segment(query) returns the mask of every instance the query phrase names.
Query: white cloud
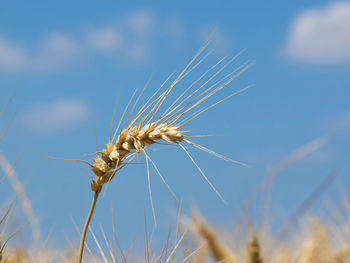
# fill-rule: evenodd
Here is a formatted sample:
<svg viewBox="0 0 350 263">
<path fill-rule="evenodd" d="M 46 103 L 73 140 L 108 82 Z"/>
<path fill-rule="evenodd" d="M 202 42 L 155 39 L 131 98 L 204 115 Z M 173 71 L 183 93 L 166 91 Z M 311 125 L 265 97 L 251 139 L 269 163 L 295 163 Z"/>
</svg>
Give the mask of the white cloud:
<svg viewBox="0 0 350 263">
<path fill-rule="evenodd" d="M 27 68 L 38 71 L 44 71 L 56 69 L 61 69 L 71 64 L 72 61 L 76 60 L 80 52 L 80 48 L 75 42 L 74 40 L 67 36 L 60 34 L 55 33 L 46 37 L 43 41 L 42 47 L 38 53 L 32 54 L 28 63 Z"/>
<path fill-rule="evenodd" d="M 120 49 L 123 47 L 124 37 L 115 27 L 108 27 L 110 28 L 106 28 L 91 30 L 87 33 L 87 40 L 90 46 L 98 50 L 107 51 L 115 51 Z"/>
<path fill-rule="evenodd" d="M 127 16 L 126 18 L 126 22 L 129 27 L 135 32 L 141 34 L 148 33 L 153 29 L 155 22 L 155 15 L 149 10 L 141 10 Z"/>
<path fill-rule="evenodd" d="M 78 47 L 72 39 L 62 34 L 52 34 L 43 40 L 38 51 L 34 51 L 20 47 L 16 44 L 4 39 L 5 38 L 0 37 L 0 71 L 45 71 L 63 67 L 72 61 L 79 53 Z"/>
<path fill-rule="evenodd" d="M 27 58 L 26 52 L 20 47 L 19 47 L 15 44 L 8 41 L 3 38 L 0 37 L 0 71 L 4 70 L 5 69 L 12 70 L 16 70 L 20 69 L 26 64 Z"/>
<path fill-rule="evenodd" d="M 149 60 L 149 59 L 151 56 L 150 52 L 150 48 L 145 44 L 140 44 L 138 45 L 134 45 L 129 48 L 128 53 L 128 57 L 133 61 L 135 61 L 141 63 L 141 62 Z"/>
<path fill-rule="evenodd" d="M 334 64 L 350 63 L 350 2 L 335 2 L 323 8 L 315 8 L 303 11 L 293 21 L 289 34 L 286 49 L 287 56 L 291 59 L 297 61 L 311 63 Z"/>
<path fill-rule="evenodd" d="M 96 55 L 99 51 L 107 52 L 112 55 L 109 57 L 113 58 L 124 65 L 129 65 L 142 64 L 148 61 L 151 57 L 151 48 L 154 38 L 152 38 L 152 34 L 156 26 L 156 16 L 149 10 L 141 10 L 134 12 L 127 15 L 117 23 L 114 25 L 109 25 L 105 27 L 91 29 L 87 31 L 86 37 L 86 41 L 90 50 Z"/>
<path fill-rule="evenodd" d="M 0 72 L 42 72 L 63 69 L 78 61 L 82 57 L 100 55 L 101 52 L 111 54 L 110 58 L 123 64 L 142 64 L 148 61 L 151 57 L 151 44 L 153 40 L 151 35 L 155 26 L 155 15 L 150 10 L 142 10 L 128 14 L 116 24 L 86 30 L 76 36 L 72 37 L 62 33 L 54 33 L 43 37 L 35 48 L 30 48 L 24 45 L 21 46 L 0 36 Z"/>
<path fill-rule="evenodd" d="M 154 50 L 159 47 L 161 39 L 161 45 L 176 44 L 189 32 L 181 19 L 174 17 L 159 17 L 151 10 L 147 9 L 143 9 L 125 15 L 120 20 L 100 26 L 88 26 L 80 32 L 73 35 L 65 33 L 54 33 L 42 37 L 35 46 L 31 47 L 23 43 L 16 43 L 0 36 L 0 73 L 5 72 L 21 72 L 42 72 L 63 70 L 74 65 L 78 65 L 83 61 L 97 61 L 93 59 L 84 60 L 87 58 L 94 58 L 102 55 L 104 59 L 114 60 L 117 64 L 124 66 L 144 65 L 152 59 Z M 220 29 L 216 29 L 210 45 L 217 51 L 225 54 L 229 45 L 229 41 L 227 35 Z M 201 32 L 201 40 L 207 40 L 214 27 L 206 27 Z M 193 33 L 194 37 L 199 36 Z"/>
<path fill-rule="evenodd" d="M 57 100 L 50 103 L 44 103 L 35 105 L 30 108 L 23 114 L 22 118 L 22 122 L 25 128 L 35 132 L 50 132 L 64 129 L 81 123 L 86 120 L 89 114 L 89 109 L 87 104 L 83 100 L 67 99 L 60 99 L 62 100 Z"/>
<path fill-rule="evenodd" d="M 50 52 L 56 52 L 60 54 L 64 54 L 71 55 L 78 53 L 79 49 L 78 47 L 72 39 L 62 34 L 57 34 L 57 33 L 51 35 L 44 40 L 44 45 L 46 49 Z"/>
</svg>

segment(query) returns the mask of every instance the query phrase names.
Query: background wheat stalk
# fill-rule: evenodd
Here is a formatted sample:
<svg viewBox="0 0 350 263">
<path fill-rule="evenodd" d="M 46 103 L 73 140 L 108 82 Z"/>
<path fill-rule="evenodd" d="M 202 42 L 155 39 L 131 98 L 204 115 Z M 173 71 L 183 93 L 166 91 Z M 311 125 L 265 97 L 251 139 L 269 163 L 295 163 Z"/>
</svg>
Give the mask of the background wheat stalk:
<svg viewBox="0 0 350 263">
<path fill-rule="evenodd" d="M 82 261 L 86 233 L 98 198 L 104 184 L 110 182 L 118 171 L 127 165 L 140 153 L 145 156 L 148 182 L 148 188 L 154 221 L 156 222 L 151 190 L 149 166 L 152 165 L 170 192 L 176 197 L 155 163 L 150 157 L 146 149 L 150 146 L 161 141 L 173 144 L 181 148 L 190 159 L 204 178 L 220 199 L 225 201 L 192 157 L 185 144 L 195 147 L 225 160 L 244 165 L 246 164 L 228 158 L 190 140 L 192 138 L 201 136 L 187 136 L 181 128 L 211 108 L 235 95 L 240 93 L 250 87 L 236 91 L 208 106 L 199 108 L 202 104 L 229 84 L 253 64 L 247 62 L 217 80 L 220 73 L 231 64 L 238 55 L 227 61 L 226 57 L 220 60 L 205 72 L 188 87 L 164 110 L 162 106 L 175 86 L 207 58 L 211 51 L 200 57 L 208 44 L 208 40 L 200 49 L 178 76 L 168 85 L 171 74 L 161 86 L 146 102 L 133 117 L 131 117 L 143 93 L 146 85 L 135 100 L 136 91 L 134 92 L 125 109 L 112 137 L 112 127 L 114 115 L 111 124 L 109 140 L 104 149 L 96 152 L 92 163 L 82 160 L 63 160 L 72 161 L 79 161 L 88 164 L 95 175 L 91 182 L 91 188 L 94 194 L 90 210 L 82 232 L 80 244 L 78 262 Z M 128 109 L 133 102 L 132 109 Z"/>
</svg>

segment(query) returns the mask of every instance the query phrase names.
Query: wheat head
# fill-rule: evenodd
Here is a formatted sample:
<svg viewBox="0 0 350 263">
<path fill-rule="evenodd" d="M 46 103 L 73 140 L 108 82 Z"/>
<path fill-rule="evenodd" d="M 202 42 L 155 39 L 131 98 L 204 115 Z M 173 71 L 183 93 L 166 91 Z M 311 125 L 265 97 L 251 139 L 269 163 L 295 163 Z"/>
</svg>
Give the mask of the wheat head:
<svg viewBox="0 0 350 263">
<path fill-rule="evenodd" d="M 135 115 L 131 118 L 133 111 L 136 107 L 139 100 L 143 93 L 143 89 L 134 103 L 128 117 L 119 130 L 119 128 L 125 114 L 135 95 L 136 90 L 127 105 L 120 121 L 112 137 L 112 127 L 114 116 L 111 123 L 109 140 L 102 151 L 97 151 L 96 156 L 91 164 L 85 161 L 82 162 L 89 164 L 95 177 L 91 182 L 91 189 L 94 193 L 94 195 L 89 213 L 84 226 L 81 238 L 78 263 L 82 261 L 83 252 L 86 233 L 89 224 L 96 204 L 97 199 L 104 185 L 112 180 L 117 172 L 128 164 L 138 153 L 142 153 L 146 159 L 149 195 L 155 224 L 156 220 L 152 198 L 149 170 L 149 163 L 151 163 L 169 190 L 173 193 L 171 189 L 146 151 L 148 147 L 162 140 L 168 143 L 174 144 L 180 147 L 187 155 L 210 186 L 220 198 L 225 201 L 197 164 L 186 148 L 182 143 L 188 144 L 225 160 L 237 163 L 244 164 L 228 158 L 189 140 L 189 138 L 197 136 L 186 136 L 181 128 L 188 123 L 211 108 L 233 96 L 243 91 L 249 87 L 239 90 L 208 106 L 198 109 L 199 106 L 225 87 L 253 64 L 247 62 L 218 80 L 215 79 L 226 67 L 232 63 L 235 57 L 230 60 L 218 69 L 218 67 L 225 59 L 221 60 L 209 69 L 196 80 L 177 97 L 166 110 L 161 109 L 169 95 L 175 86 L 201 63 L 212 52 L 209 52 L 197 62 L 197 60 L 208 43 L 205 43 L 187 65 L 169 86 L 163 92 L 163 87 L 170 77 L 165 81 L 157 91 L 153 94 Z"/>
<path fill-rule="evenodd" d="M 251 234 L 250 240 L 247 246 L 247 250 L 249 258 L 248 262 L 251 263 L 263 263 L 264 261 L 262 257 L 261 249 L 260 246 L 256 233 L 253 231 Z"/>
<path fill-rule="evenodd" d="M 206 180 L 218 195 L 222 199 L 223 199 L 197 165 L 186 149 L 183 144 L 187 144 L 193 146 L 225 160 L 230 161 L 244 165 L 243 163 L 230 159 L 191 141 L 188 139 L 195 136 L 186 136 L 181 128 L 200 115 L 209 109 L 229 98 L 243 91 L 249 87 L 236 91 L 211 105 L 204 108 L 198 109 L 200 105 L 226 86 L 230 83 L 243 72 L 251 66 L 251 63 L 246 63 L 213 83 L 212 82 L 224 68 L 231 64 L 234 58 L 216 70 L 216 68 L 223 60 L 220 61 L 202 75 L 179 96 L 175 100 L 168 109 L 161 111 L 161 107 L 175 86 L 202 62 L 206 57 L 202 58 L 198 63 L 191 67 L 203 50 L 204 45 L 186 67 L 166 89 L 158 95 L 164 83 L 142 107 L 136 115 L 131 119 L 130 115 L 119 131 L 120 122 L 112 138 L 110 133 L 110 138 L 104 149 L 98 153 L 96 157 L 90 165 L 92 170 L 96 177 L 91 183 L 91 188 L 94 192 L 102 190 L 102 186 L 113 179 L 117 171 L 126 166 L 131 159 L 138 153 L 144 154 L 146 158 L 146 163 L 151 162 L 156 169 L 159 175 L 161 175 L 155 165 L 146 152 L 147 147 L 162 141 L 180 146 L 195 165 Z M 196 83 L 198 84 L 200 80 L 205 82 L 194 88 Z M 134 109 L 143 91 L 132 108 Z"/>
<path fill-rule="evenodd" d="M 239 263 L 240 261 L 236 255 L 223 243 L 222 243 L 217 234 L 212 230 L 210 226 L 205 223 L 199 217 L 199 215 L 194 215 L 193 220 L 193 227 L 197 234 L 204 240 L 206 247 L 207 248 L 208 248 L 212 255 L 214 259 L 218 262 L 235 263 Z"/>
</svg>

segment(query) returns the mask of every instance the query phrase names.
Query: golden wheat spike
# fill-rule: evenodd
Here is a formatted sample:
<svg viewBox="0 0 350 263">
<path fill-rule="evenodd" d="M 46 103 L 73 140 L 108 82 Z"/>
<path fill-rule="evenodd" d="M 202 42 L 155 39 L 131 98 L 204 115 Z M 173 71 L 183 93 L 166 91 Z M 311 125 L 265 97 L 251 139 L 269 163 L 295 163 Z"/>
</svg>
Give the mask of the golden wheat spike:
<svg viewBox="0 0 350 263">
<path fill-rule="evenodd" d="M 328 237 L 326 231 L 324 227 L 318 220 L 314 220 L 311 225 L 312 229 L 312 235 L 304 241 L 301 252 L 298 259 L 298 262 L 305 263 L 321 263 L 328 262 L 330 257 L 329 242 Z"/>
<path fill-rule="evenodd" d="M 226 246 L 219 239 L 212 229 L 206 224 L 202 221 L 200 219 L 198 215 L 194 215 L 193 218 L 193 227 L 194 229 L 203 239 L 207 244 L 208 248 L 211 253 L 213 257 L 217 262 L 236 263 L 240 262 L 235 254 Z"/>
<path fill-rule="evenodd" d="M 263 263 L 264 261 L 262 255 L 260 246 L 256 233 L 253 231 L 251 234 L 250 240 L 248 244 L 247 249 L 249 259 L 248 262 L 251 263 Z"/>
</svg>

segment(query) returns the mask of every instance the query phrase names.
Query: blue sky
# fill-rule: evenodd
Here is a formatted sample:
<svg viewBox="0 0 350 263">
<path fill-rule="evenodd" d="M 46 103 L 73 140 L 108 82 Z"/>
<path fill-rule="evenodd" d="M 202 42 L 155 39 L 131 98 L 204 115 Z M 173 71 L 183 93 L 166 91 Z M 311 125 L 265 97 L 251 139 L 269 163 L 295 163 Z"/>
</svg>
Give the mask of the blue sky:
<svg viewBox="0 0 350 263">
<path fill-rule="evenodd" d="M 18 112 L 6 135 L 0 142 L 2 152 L 12 164 L 21 155 L 15 170 L 32 204 L 44 238 L 51 233 L 50 242 L 65 248 L 69 241 L 76 242 L 78 238 L 73 222 L 82 226 L 92 195 L 89 185 L 89 170 L 82 165 L 48 159 L 35 153 L 37 151 L 57 157 L 76 158 L 95 151 L 95 132 L 100 149 L 107 142 L 110 124 L 117 95 L 121 88 L 120 104 L 117 109 L 117 121 L 135 88 L 141 89 L 151 77 L 151 82 L 144 96 L 150 96 L 174 70 L 180 71 L 215 29 L 208 51 L 215 50 L 202 66 L 177 88 L 181 91 L 193 82 L 198 76 L 224 56 L 232 57 L 241 51 L 246 50 L 231 66 L 231 70 L 247 61 L 255 61 L 255 65 L 213 98 L 211 103 L 249 85 L 255 86 L 207 112 L 188 126 L 199 134 L 224 134 L 225 136 L 202 138 L 196 141 L 229 157 L 248 163 L 251 168 L 231 164 L 195 149 L 191 151 L 201 167 L 229 203 L 225 206 L 205 182 L 186 155 L 175 147 L 157 146 L 151 154 L 176 194 L 183 200 L 183 212 L 188 215 L 193 207 L 200 209 L 206 217 L 218 224 L 232 225 L 242 212 L 241 207 L 268 172 L 286 159 L 296 156 L 296 161 L 283 170 L 274 181 L 272 191 L 272 218 L 287 218 L 333 168 L 339 171 L 338 177 L 323 196 L 314 204 L 320 212 L 323 208 L 323 200 L 335 200 L 341 191 L 350 187 L 350 90 L 350 1 L 344 1 L 260 1 L 223 1 L 216 3 L 210 1 L 192 2 L 187 1 L 146 3 L 141 1 L 124 2 L 106 1 L 102 4 L 90 1 L 24 2 L 11 1 L 2 4 L 0 11 L 0 105 L 4 105 L 16 90 L 16 96 L 0 120 L 3 129 L 13 113 Z M 144 223 L 144 213 L 152 226 L 152 217 L 148 195 L 145 165 L 126 167 L 110 185 L 99 202 L 92 224 L 97 233 L 101 223 L 107 233 L 111 228 L 111 215 L 114 210 L 120 237 L 126 247 Z M 151 170 L 152 188 L 160 240 L 175 222 L 176 206 L 172 197 L 155 172 Z M 1 200 L 10 199 L 14 194 L 11 183 L 7 180 L 1 186 Z M 18 201 L 17 210 L 19 218 L 23 212 Z"/>
</svg>

